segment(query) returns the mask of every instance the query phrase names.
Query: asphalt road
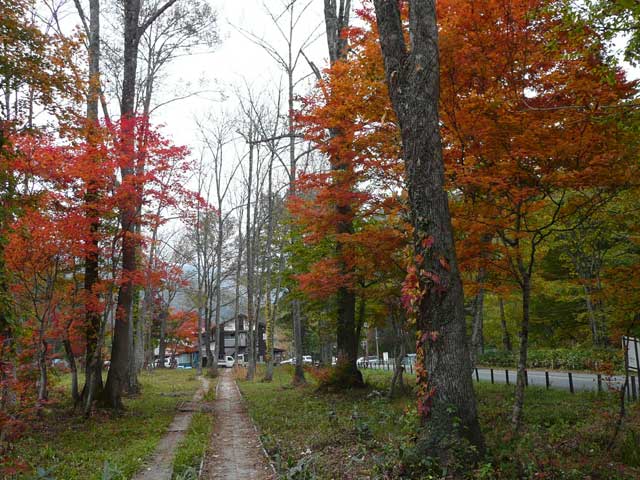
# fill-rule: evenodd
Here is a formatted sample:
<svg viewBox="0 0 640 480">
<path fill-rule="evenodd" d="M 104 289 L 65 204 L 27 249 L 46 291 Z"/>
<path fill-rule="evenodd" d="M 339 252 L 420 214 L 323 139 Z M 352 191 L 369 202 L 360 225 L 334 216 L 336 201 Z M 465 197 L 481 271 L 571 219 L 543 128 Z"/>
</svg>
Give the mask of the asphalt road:
<svg viewBox="0 0 640 480">
<path fill-rule="evenodd" d="M 555 371 L 548 371 L 549 388 L 571 391 L 571 384 L 572 382 L 574 391 L 598 391 L 598 377 L 596 374 L 582 373 L 571 373 L 571 381 L 569 377 L 569 372 Z M 515 384 L 518 372 L 514 369 L 509 369 L 507 374 L 505 368 L 497 367 L 493 369 L 493 382 L 503 384 Z M 601 387 L 603 391 L 612 390 L 616 390 L 622 387 L 624 383 L 624 376 L 607 376 L 601 375 Z M 545 371 L 533 370 L 528 370 L 528 384 L 531 386 L 546 387 L 546 382 Z M 491 368 L 477 368 L 477 375 L 473 370 L 472 375 L 474 380 L 478 379 L 482 382 L 491 382 Z M 370 365 L 367 368 L 389 370 L 391 367 L 381 363 L 377 365 Z M 635 376 L 636 388 L 640 391 L 637 375 L 631 374 Z M 407 373 L 412 373 L 413 367 L 411 370 L 407 369 Z"/>
<path fill-rule="evenodd" d="M 580 373 L 572 373 L 571 378 L 573 385 L 574 391 L 598 391 L 598 380 L 596 374 Z M 569 372 L 552 371 L 548 373 L 550 388 L 565 390 L 571 390 L 571 382 L 569 378 Z M 601 385 L 603 390 L 621 388 L 624 383 L 624 377 L 618 376 L 601 376 Z M 528 370 L 528 384 L 532 386 L 546 387 L 545 371 Z M 497 383 L 507 383 L 507 375 L 504 369 L 497 368 L 493 370 L 494 374 L 494 381 Z M 491 381 L 491 369 L 487 368 L 478 368 L 478 378 L 482 381 Z M 517 371 L 513 370 L 508 370 L 509 384 L 515 384 Z M 476 375 L 473 371 L 473 378 L 476 379 Z"/>
</svg>

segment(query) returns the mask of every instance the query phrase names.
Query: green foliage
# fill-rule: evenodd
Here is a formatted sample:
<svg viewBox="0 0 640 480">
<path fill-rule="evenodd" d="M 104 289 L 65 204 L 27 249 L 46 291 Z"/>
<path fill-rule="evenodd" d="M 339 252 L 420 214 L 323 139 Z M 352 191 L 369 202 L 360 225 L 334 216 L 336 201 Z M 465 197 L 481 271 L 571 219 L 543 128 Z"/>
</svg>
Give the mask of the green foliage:
<svg viewBox="0 0 640 480">
<path fill-rule="evenodd" d="M 588 348 L 577 348 L 573 349 L 563 348 L 555 349 L 533 349 L 528 352 L 528 367 L 553 370 L 586 370 L 591 371 L 608 370 L 612 367 L 617 371 L 623 370 L 623 358 L 621 350 L 615 350 Z M 478 357 L 478 364 L 482 365 L 500 367 L 517 367 L 517 353 L 500 350 L 485 351 L 486 352 Z"/>
</svg>

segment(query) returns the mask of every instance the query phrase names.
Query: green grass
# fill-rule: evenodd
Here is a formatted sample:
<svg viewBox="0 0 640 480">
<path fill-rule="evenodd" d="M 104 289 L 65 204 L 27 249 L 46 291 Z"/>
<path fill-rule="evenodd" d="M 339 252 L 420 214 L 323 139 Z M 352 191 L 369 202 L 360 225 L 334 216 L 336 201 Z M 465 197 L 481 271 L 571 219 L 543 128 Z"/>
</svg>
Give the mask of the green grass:
<svg viewBox="0 0 640 480">
<path fill-rule="evenodd" d="M 145 457 L 151 454 L 175 415 L 175 409 L 178 402 L 190 399 L 200 385 L 192 371 L 180 370 L 158 370 L 152 373 L 144 373 L 139 376 L 143 394 L 124 400 L 126 411 L 120 415 L 100 410 L 87 421 L 72 411 L 68 395 L 58 394 L 58 402 L 46 411 L 41 423 L 30 426 L 32 431 L 27 431 L 14 450 L 17 456 L 33 469 L 40 468 L 48 473 L 48 478 L 64 480 L 127 479 L 139 469 Z M 60 386 L 65 387 L 68 381 L 64 378 Z M 105 468 L 110 474 L 103 475 Z"/>
<path fill-rule="evenodd" d="M 185 437 L 179 444 L 174 461 L 173 479 L 188 480 L 196 480 L 201 460 L 209 442 L 213 421 L 213 414 L 196 412 L 192 418 L 190 426 Z"/>
<path fill-rule="evenodd" d="M 250 414 L 260 429 L 265 446 L 284 478 L 314 479 L 399 478 L 397 470 L 399 455 L 412 445 L 411 434 L 416 428 L 413 394 L 388 401 L 385 395 L 391 372 L 365 370 L 364 375 L 369 387 L 365 390 L 342 393 L 318 393 L 311 377 L 307 375 L 310 385 L 299 388 L 290 387 L 292 373 L 287 368 L 277 368 L 273 383 L 239 381 L 240 387 L 249 404 Z M 636 443 L 640 436 L 640 409 L 638 404 L 632 406 L 624 429 L 612 451 L 606 451 L 612 433 L 617 410 L 616 399 L 610 394 L 581 393 L 573 395 L 567 392 L 530 387 L 526 392 L 525 426 L 521 435 L 515 436 L 509 428 L 514 386 L 482 384 L 476 384 L 480 417 L 489 452 L 472 478 L 497 479 L 538 478 L 582 480 L 586 478 L 615 480 L 640 478 L 640 457 Z"/>
<path fill-rule="evenodd" d="M 173 479 L 178 480 L 195 480 L 197 477 L 199 466 L 204 453 L 208 446 L 214 419 L 213 413 L 205 413 L 195 412 L 192 418 L 190 426 L 185 437 L 178 446 L 174 460 Z M 217 379 L 210 379 L 210 388 L 204 398 L 205 402 L 213 402 L 215 399 L 215 394 Z"/>
</svg>

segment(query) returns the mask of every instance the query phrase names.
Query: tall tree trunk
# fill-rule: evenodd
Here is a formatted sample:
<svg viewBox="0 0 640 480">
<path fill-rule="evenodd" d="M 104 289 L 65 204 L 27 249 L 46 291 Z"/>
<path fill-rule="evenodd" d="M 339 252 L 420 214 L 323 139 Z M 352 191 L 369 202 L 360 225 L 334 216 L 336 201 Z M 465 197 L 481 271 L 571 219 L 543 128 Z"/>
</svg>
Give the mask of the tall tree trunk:
<svg viewBox="0 0 640 480">
<path fill-rule="evenodd" d="M 294 355 L 295 357 L 293 383 L 297 385 L 306 383 L 303 366 L 302 323 L 300 299 L 294 297 L 291 302 L 291 310 L 293 327 Z M 290 177 L 289 196 L 295 195 L 296 169 L 295 140 L 294 117 L 294 92 L 292 72 L 289 72 L 289 94 L 288 98 L 289 108 L 288 122 L 289 144 L 290 170 Z"/>
<path fill-rule="evenodd" d="M 240 326 L 240 321 L 239 317 L 240 313 L 239 299 L 240 293 L 240 283 L 242 260 L 243 241 L 242 230 L 242 222 L 238 221 L 238 253 L 236 269 L 235 282 L 234 316 L 234 354 L 236 362 L 238 361 L 239 349 Z"/>
<path fill-rule="evenodd" d="M 300 307 L 300 301 L 296 299 L 292 303 L 292 313 L 294 320 L 293 324 L 294 330 L 294 351 L 295 361 L 293 381 L 294 385 L 300 385 L 306 383 L 303 366 L 303 353 L 302 349 L 303 345 L 303 340 L 302 323 Z"/>
<path fill-rule="evenodd" d="M 37 393 L 37 398 L 38 402 L 46 401 L 48 397 L 47 352 L 48 346 L 46 339 L 44 337 L 44 327 L 41 327 L 39 338 L 39 344 L 37 357 L 39 374 Z"/>
<path fill-rule="evenodd" d="M 409 0 L 409 47 L 405 42 L 404 31 L 398 3 L 394 0 L 374 0 L 390 99 L 399 121 L 411 220 L 414 231 L 414 262 L 416 287 L 419 293 L 417 309 L 414 313 L 418 332 L 417 357 L 418 406 L 422 427 L 418 434 L 417 447 L 432 457 L 438 457 L 443 464 L 451 465 L 461 459 L 452 458 L 452 447 L 465 438 L 479 455 L 484 449 L 484 441 L 478 420 L 467 339 L 463 292 L 457 262 L 447 195 L 444 186 L 444 169 L 438 112 L 439 102 L 439 56 L 435 0 Z M 473 460 L 473 454 L 463 461 Z"/>
<path fill-rule="evenodd" d="M 166 344 L 166 336 L 167 320 L 169 312 L 168 308 L 162 308 L 159 317 L 160 322 L 159 343 L 159 363 L 158 368 L 165 368 Z"/>
<path fill-rule="evenodd" d="M 148 17 L 143 25 L 139 24 L 141 5 L 141 0 L 124 0 L 124 59 L 121 98 L 121 139 L 123 154 L 126 160 L 121 168 L 122 184 L 134 183 L 133 192 L 124 198 L 120 207 L 120 219 L 123 237 L 121 257 L 123 280 L 119 289 L 112 344 L 111 363 L 103 396 L 104 403 L 112 408 L 122 409 L 122 392 L 127 383 L 127 377 L 130 355 L 129 340 L 132 336 L 133 326 L 134 279 L 137 269 L 137 250 L 136 227 L 139 222 L 138 214 L 140 210 L 137 204 L 141 196 L 139 189 L 134 180 L 136 173 L 135 144 L 135 126 L 136 76 L 139 41 L 146 28 L 178 0 L 168 0 Z"/>
<path fill-rule="evenodd" d="M 66 356 L 69 363 L 69 368 L 70 368 L 72 384 L 71 385 L 71 391 L 72 399 L 75 405 L 77 405 L 81 399 L 78 384 L 78 380 L 77 367 L 70 340 L 66 334 L 63 340 L 63 344 L 65 351 Z"/>
<path fill-rule="evenodd" d="M 202 375 L 203 371 L 203 356 L 204 352 L 203 343 L 203 337 L 202 332 L 204 324 L 203 319 L 203 308 L 199 305 L 198 312 L 198 334 L 197 338 L 198 344 L 198 360 L 196 368 L 197 372 L 197 375 Z M 172 361 L 174 355 L 175 349 L 172 353 Z"/>
<path fill-rule="evenodd" d="M 268 339 L 267 351 L 271 356 L 271 360 L 267 364 L 267 369 L 264 381 L 271 381 L 273 377 L 275 362 L 274 354 L 275 340 L 275 326 L 278 313 L 278 303 L 280 298 L 281 280 L 284 267 L 284 255 L 282 255 L 280 260 L 278 274 L 278 281 L 276 287 L 276 292 L 273 305 L 269 310 L 271 328 L 267 332 L 267 341 Z"/>
<path fill-rule="evenodd" d="M 85 266 L 84 287 L 87 297 L 85 301 L 86 350 L 85 363 L 85 382 L 82 393 L 85 414 L 89 413 L 94 399 L 101 393 L 102 385 L 102 369 L 98 348 L 99 340 L 98 336 L 101 329 L 101 316 L 97 304 L 97 294 L 94 290 L 99 280 L 99 245 L 98 236 L 100 228 L 100 219 L 94 203 L 99 200 L 99 186 L 93 183 L 89 183 L 85 196 L 85 203 L 87 207 L 86 215 L 91 219 L 90 226 L 90 239 L 85 257 Z M 89 82 L 87 100 L 87 117 L 88 127 L 87 138 L 90 143 L 96 141 L 99 101 L 101 88 L 100 81 L 100 0 L 89 0 L 88 44 Z M 84 14 L 78 0 L 76 4 L 80 15 L 84 20 Z"/>
<path fill-rule="evenodd" d="M 336 332 L 337 348 L 337 373 L 336 378 L 338 385 L 343 387 L 362 386 L 363 382 L 362 376 L 357 367 L 358 338 L 356 334 L 356 292 L 354 288 L 347 286 L 343 286 L 338 289 L 336 298 L 337 306 Z M 339 6 L 335 0 L 324 0 L 324 13 L 330 64 L 332 66 L 338 62 L 346 60 L 347 48 L 347 41 L 343 31 L 349 26 L 350 8 L 350 0 L 340 0 Z M 341 219 L 336 224 L 337 237 L 335 251 L 341 275 L 346 276 L 354 274 L 353 269 L 349 267 L 345 258 L 343 236 L 354 233 L 353 218 L 353 209 L 348 202 L 335 204 L 336 216 Z M 333 153 L 329 159 L 335 182 L 349 181 L 346 173 L 350 168 L 349 162 L 341 157 L 338 153 Z M 331 128 L 330 133 L 332 139 L 344 136 L 344 132 L 337 128 Z"/>
<path fill-rule="evenodd" d="M 266 349 L 265 354 L 266 372 L 263 381 L 271 381 L 273 376 L 274 362 L 275 317 L 272 313 L 276 306 L 272 304 L 271 292 L 272 290 L 272 267 L 271 250 L 273 238 L 274 223 L 273 180 L 272 176 L 273 170 L 273 157 L 272 155 L 268 169 L 268 217 L 267 236 L 265 248 L 266 269 L 265 306 L 266 334 Z"/>
<path fill-rule="evenodd" d="M 595 289 L 596 294 L 596 298 L 594 302 L 594 307 L 596 310 L 599 321 L 600 340 L 600 344 L 602 347 L 606 347 L 610 345 L 610 340 L 608 332 L 607 316 L 603 308 L 603 304 L 601 295 L 602 293 L 602 286 L 601 277 L 599 271 L 595 275 L 596 282 Z"/>
<path fill-rule="evenodd" d="M 343 387 L 363 386 L 364 384 L 361 372 L 357 369 L 357 362 L 358 340 L 356 324 L 356 298 L 355 291 L 346 287 L 340 287 L 337 293 L 337 302 L 338 318 L 336 335 L 337 347 L 337 366 L 339 382 Z"/>
<path fill-rule="evenodd" d="M 139 393 L 140 389 L 140 385 L 138 379 L 138 375 L 142 370 L 144 365 L 145 349 L 144 334 L 146 327 L 147 318 L 144 309 L 144 303 L 140 298 L 140 294 L 142 290 L 137 288 L 136 302 L 138 306 L 135 318 L 134 354 L 133 363 L 133 370 L 130 375 L 130 386 L 129 391 L 135 393 Z M 134 392 L 131 387 L 136 387 Z"/>
<path fill-rule="evenodd" d="M 144 318 L 141 309 L 141 289 L 139 285 L 134 286 L 132 313 L 132 327 L 129 331 L 129 348 L 130 353 L 128 365 L 126 390 L 128 394 L 133 395 L 140 393 L 140 386 L 138 380 L 138 373 L 140 372 L 142 360 L 144 355 L 143 332 Z M 138 243 L 136 257 L 139 262 L 142 254 L 141 245 Z M 138 222 L 136 226 L 136 236 L 139 238 L 141 234 L 141 226 Z M 136 215 L 139 219 L 140 212 Z"/>
<path fill-rule="evenodd" d="M 139 321 L 138 302 L 138 287 L 134 285 L 133 303 L 129 323 L 130 321 L 130 327 L 128 331 L 129 353 L 127 365 L 126 382 L 124 388 L 125 392 L 130 395 L 134 395 L 139 393 L 139 388 L 138 384 L 136 367 L 137 345 L 137 334 Z"/>
<path fill-rule="evenodd" d="M 121 395 L 127 384 L 130 354 L 130 339 L 134 336 L 132 327 L 134 291 L 133 278 L 137 269 L 137 242 L 135 237 L 138 209 L 135 201 L 138 197 L 136 192 L 126 197 L 121 206 L 120 221 L 123 234 L 121 256 L 123 280 L 119 288 L 112 344 L 111 361 L 104 394 L 106 404 L 112 408 L 123 409 Z M 135 175 L 135 143 L 133 122 L 135 114 L 135 94 L 138 48 L 140 35 L 139 30 L 140 0 L 125 0 L 124 5 L 124 59 L 121 103 L 122 131 L 122 143 L 123 153 L 127 159 L 121 170 L 123 184 L 132 182 Z"/>
<path fill-rule="evenodd" d="M 207 359 L 207 368 L 212 376 L 217 376 L 217 354 L 213 351 L 217 349 L 217 345 L 214 344 L 214 350 L 211 349 L 212 336 L 214 340 L 218 334 L 218 330 L 215 328 L 215 333 L 211 322 L 212 318 L 212 312 L 210 307 L 208 304 L 213 292 L 212 293 L 211 289 L 209 284 L 206 289 L 207 292 L 205 302 L 207 302 L 207 306 L 205 308 L 205 331 L 203 337 Z"/>
<path fill-rule="evenodd" d="M 224 336 L 224 327 L 220 324 L 221 318 L 222 292 L 222 261 L 223 239 L 224 229 L 223 231 L 222 202 L 219 191 L 220 188 L 218 184 L 218 207 L 219 209 L 217 221 L 218 231 L 218 236 L 216 244 L 216 267 L 215 290 L 216 292 L 214 324 L 217 335 L 217 339 L 215 343 L 215 349 L 214 353 L 215 359 L 214 367 L 217 374 L 218 358 L 225 355 Z"/>
<path fill-rule="evenodd" d="M 406 355 L 406 344 L 405 333 L 403 327 L 404 321 L 403 317 L 397 318 L 395 312 L 392 312 L 391 317 L 391 321 L 394 334 L 394 371 L 390 386 L 388 395 L 390 398 L 394 396 L 399 389 L 400 393 L 405 393 L 405 387 L 403 378 L 404 368 L 403 362 Z"/>
<path fill-rule="evenodd" d="M 531 282 L 530 276 L 521 266 L 522 312 L 522 321 L 519 336 L 520 341 L 515 399 L 512 414 L 512 426 L 517 432 L 520 428 L 522 423 L 526 382 L 526 373 L 527 363 L 530 310 Z"/>
<path fill-rule="evenodd" d="M 471 348 L 471 362 L 472 366 L 475 365 L 477 357 L 484 353 L 484 335 L 483 330 L 484 324 L 483 319 L 485 290 L 483 285 L 484 281 L 484 268 L 478 273 L 478 282 L 480 283 L 480 287 L 474 299 L 472 325 Z"/>
<path fill-rule="evenodd" d="M 511 337 L 507 327 L 505 312 L 504 304 L 504 300 L 502 296 L 499 297 L 500 320 L 501 324 L 502 336 L 502 341 L 504 349 L 509 352 L 512 352 L 512 346 Z"/>
<path fill-rule="evenodd" d="M 254 379 L 255 372 L 254 353 L 254 330 L 255 326 L 254 311 L 254 257 L 251 218 L 251 196 L 253 176 L 254 146 L 249 144 L 249 163 L 246 214 L 246 230 L 245 234 L 246 248 L 247 290 L 247 316 L 248 326 L 247 357 L 248 365 L 246 379 L 250 381 Z M 253 139 L 253 125 L 250 124 L 249 138 Z"/>
<path fill-rule="evenodd" d="M 599 329 L 599 324 L 596 313 L 594 305 L 592 301 L 592 289 L 588 285 L 584 284 L 583 287 L 585 296 L 585 300 L 590 326 L 592 337 L 592 344 L 596 347 L 601 346 L 601 341 Z"/>
</svg>

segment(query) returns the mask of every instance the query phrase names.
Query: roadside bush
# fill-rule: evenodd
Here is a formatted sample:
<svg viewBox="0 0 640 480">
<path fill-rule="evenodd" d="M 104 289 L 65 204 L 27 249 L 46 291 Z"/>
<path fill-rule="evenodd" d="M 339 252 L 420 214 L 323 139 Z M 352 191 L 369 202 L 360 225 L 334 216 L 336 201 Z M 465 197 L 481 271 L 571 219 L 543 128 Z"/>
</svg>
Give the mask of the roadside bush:
<svg viewBox="0 0 640 480">
<path fill-rule="evenodd" d="M 537 368 L 555 370 L 623 371 L 624 363 L 622 352 L 618 350 L 583 348 L 577 349 L 560 348 L 556 349 L 531 349 L 528 353 L 528 368 Z M 517 352 L 511 352 L 496 350 L 486 352 L 478 357 L 478 365 L 502 367 L 517 367 Z"/>
</svg>

